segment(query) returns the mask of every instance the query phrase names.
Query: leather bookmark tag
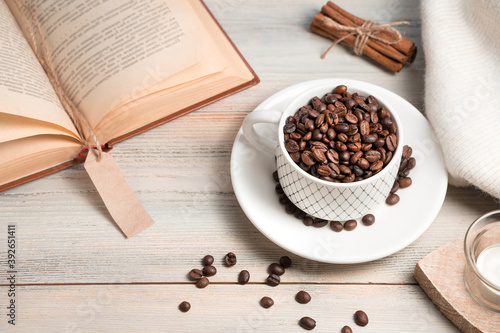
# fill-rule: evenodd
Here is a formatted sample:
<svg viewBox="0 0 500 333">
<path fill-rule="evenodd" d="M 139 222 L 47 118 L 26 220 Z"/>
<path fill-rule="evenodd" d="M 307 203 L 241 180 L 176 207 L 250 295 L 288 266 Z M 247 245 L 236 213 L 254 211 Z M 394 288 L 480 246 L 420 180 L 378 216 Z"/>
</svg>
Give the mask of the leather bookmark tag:
<svg viewBox="0 0 500 333">
<path fill-rule="evenodd" d="M 149 215 L 124 179 L 117 166 L 113 158 L 110 154 L 103 152 L 101 160 L 98 163 L 96 154 L 89 150 L 84 166 L 91 179 L 113 219 L 122 231 L 127 237 L 131 237 L 155 223 Z"/>
</svg>

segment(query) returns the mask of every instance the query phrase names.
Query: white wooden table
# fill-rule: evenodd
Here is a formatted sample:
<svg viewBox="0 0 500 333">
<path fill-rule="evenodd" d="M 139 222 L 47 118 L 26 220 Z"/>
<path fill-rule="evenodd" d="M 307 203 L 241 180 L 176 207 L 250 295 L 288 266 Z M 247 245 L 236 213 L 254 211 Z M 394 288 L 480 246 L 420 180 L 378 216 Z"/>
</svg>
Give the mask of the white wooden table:
<svg viewBox="0 0 500 333">
<path fill-rule="evenodd" d="M 349 325 L 357 332 L 451 332 L 458 331 L 436 308 L 412 278 L 416 262 L 438 247 L 462 236 L 473 219 L 497 206 L 492 198 L 473 189 L 449 187 L 445 202 L 435 222 L 417 241 L 398 253 L 370 263 L 351 265 L 335 265 L 313 262 L 288 253 L 271 242 L 256 229 L 241 210 L 232 189 L 229 164 L 232 145 L 243 118 L 263 100 L 285 87 L 306 80 L 335 77 L 358 79 L 377 84 L 395 92 L 423 111 L 424 79 L 425 68 L 420 35 L 419 2 L 411 0 L 336 1 L 340 5 L 362 17 L 381 22 L 409 20 L 412 26 L 400 28 L 404 35 L 418 44 L 419 53 L 414 63 L 397 74 L 389 73 L 365 59 L 355 57 L 342 46 L 336 47 L 324 61 L 318 58 L 331 42 L 308 31 L 309 24 L 326 0 L 250 0 L 206 0 L 207 5 L 260 77 L 261 84 L 117 145 L 112 152 L 124 176 L 155 221 L 155 225 L 131 239 L 126 239 L 114 225 L 81 165 L 0 194 L 0 331 L 37 332 L 223 332 L 302 332 L 297 321 L 303 316 L 310 316 L 318 322 L 315 332 L 339 332 L 344 325 Z M 6 309 L 8 305 L 7 230 L 9 224 L 17 226 L 16 327 L 7 323 Z M 206 289 L 197 289 L 186 275 L 191 269 L 201 267 L 201 257 L 211 253 L 219 270 Z M 271 288 L 265 284 L 267 265 L 288 254 L 294 262 L 279 287 Z M 363 309 L 371 320 L 364 329 L 353 324 L 353 312 Z M 229 250 L 237 254 L 238 264 L 230 269 L 222 265 L 222 258 Z M 302 306 L 293 299 L 298 290 L 307 290 L 314 300 Z M 243 268 L 251 272 L 251 283 L 244 286 L 237 284 L 237 274 Z M 260 298 L 266 294 L 275 300 L 275 306 L 265 311 L 259 304 Z M 188 313 L 181 313 L 177 307 L 185 299 L 193 305 Z"/>
</svg>

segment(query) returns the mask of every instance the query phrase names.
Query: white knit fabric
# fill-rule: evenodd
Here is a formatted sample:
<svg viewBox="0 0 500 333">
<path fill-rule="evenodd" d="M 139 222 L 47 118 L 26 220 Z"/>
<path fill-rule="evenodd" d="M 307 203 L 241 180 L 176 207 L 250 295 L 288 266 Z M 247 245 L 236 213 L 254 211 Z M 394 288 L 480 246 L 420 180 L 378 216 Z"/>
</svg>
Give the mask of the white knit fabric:
<svg viewBox="0 0 500 333">
<path fill-rule="evenodd" d="M 426 64 L 425 91 L 425 112 L 439 139 L 443 152 L 451 183 L 455 185 L 473 185 L 500 199 L 500 0 L 422 0 L 421 9 L 423 45 Z"/>
</svg>

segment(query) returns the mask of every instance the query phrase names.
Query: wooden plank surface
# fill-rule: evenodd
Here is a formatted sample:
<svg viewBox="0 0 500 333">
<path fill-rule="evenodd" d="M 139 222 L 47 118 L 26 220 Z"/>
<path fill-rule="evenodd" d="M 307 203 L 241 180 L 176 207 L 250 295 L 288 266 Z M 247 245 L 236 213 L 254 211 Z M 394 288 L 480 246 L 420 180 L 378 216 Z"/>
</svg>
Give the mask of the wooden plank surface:
<svg viewBox="0 0 500 333">
<path fill-rule="evenodd" d="M 419 52 L 414 63 L 397 74 L 389 73 L 365 59 L 355 57 L 342 46 L 336 47 L 324 61 L 318 58 L 331 42 L 308 31 L 308 26 L 325 1 L 206 0 L 207 4 L 261 79 L 261 84 L 117 145 L 112 152 L 123 175 L 156 222 L 151 228 L 127 240 L 113 224 L 83 168 L 78 166 L 0 194 L 0 286 L 0 302 L 5 302 L 8 272 L 5 265 L 7 224 L 16 224 L 18 245 L 19 331 L 136 331 L 140 328 L 150 331 L 195 331 L 204 326 L 210 331 L 237 331 L 241 322 L 257 320 L 241 331 L 301 330 L 295 323 L 305 312 L 289 297 L 299 287 L 321 296 L 322 302 L 307 304 L 321 323 L 317 331 L 339 331 L 358 307 L 365 309 L 373 320 L 369 327 L 354 331 L 433 332 L 455 332 L 454 328 L 421 291 L 412 276 L 414 265 L 434 249 L 462 236 L 470 223 L 479 215 L 498 206 L 492 198 L 471 188 L 450 187 L 443 207 L 436 220 L 422 237 L 400 252 L 375 262 L 355 265 L 333 265 L 314 262 L 290 254 L 273 244 L 255 228 L 242 212 L 232 190 L 229 167 L 232 144 L 244 117 L 262 101 L 279 90 L 296 83 L 319 78 L 342 77 L 367 81 L 396 92 L 423 111 L 423 83 L 424 65 L 420 31 L 419 5 L 417 1 L 376 0 L 360 4 L 345 0 L 336 2 L 359 16 L 383 23 L 408 19 L 412 25 L 400 28 L 404 35 L 418 44 Z M 254 301 L 270 288 L 264 285 L 234 286 L 237 273 L 235 269 L 216 275 L 217 284 L 200 291 L 190 285 L 186 275 L 191 268 L 199 268 L 204 254 L 212 254 L 223 272 L 222 257 L 231 250 L 238 255 L 238 269 L 249 269 L 255 282 L 263 283 L 267 266 L 288 253 L 295 264 L 286 274 L 287 283 L 272 292 L 287 290 L 286 305 L 271 310 L 277 317 L 264 315 Z M 111 297 L 91 315 L 86 310 L 102 293 Z M 175 308 L 182 299 L 190 299 L 193 310 L 184 315 Z M 6 320 L 2 315 L 0 328 L 5 328 Z M 247 316 L 255 312 L 258 319 Z"/>
<path fill-rule="evenodd" d="M 362 286 L 356 285 L 316 285 L 284 284 L 274 287 L 260 284 L 242 285 L 234 284 L 209 285 L 206 289 L 198 289 L 193 285 L 91 285 L 69 286 L 32 286 L 20 288 L 19 309 L 20 314 L 16 326 L 26 332 L 215 332 L 304 332 L 297 322 L 305 315 L 317 320 L 316 332 L 339 332 L 344 325 L 348 325 L 356 332 L 427 332 L 432 331 L 457 332 L 453 325 L 435 309 L 433 304 L 417 286 L 391 285 Z M 357 310 L 366 311 L 370 323 L 364 327 L 358 327 L 352 317 Z M 299 290 L 308 291 L 312 299 L 308 304 L 300 304 L 293 299 Z M 273 307 L 264 310 L 258 302 L 264 296 L 272 297 L 275 303 Z M 178 310 L 178 305 L 183 301 L 190 301 L 191 311 L 184 313 Z M 0 323 L 0 331 L 7 327 L 3 319 Z"/>
</svg>

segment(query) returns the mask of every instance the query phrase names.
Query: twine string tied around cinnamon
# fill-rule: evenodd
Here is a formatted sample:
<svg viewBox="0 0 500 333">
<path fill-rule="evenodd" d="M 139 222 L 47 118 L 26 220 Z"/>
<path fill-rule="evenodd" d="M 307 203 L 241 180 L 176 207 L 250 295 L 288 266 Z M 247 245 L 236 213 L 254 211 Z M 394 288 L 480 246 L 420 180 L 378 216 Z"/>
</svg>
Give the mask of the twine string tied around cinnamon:
<svg viewBox="0 0 500 333">
<path fill-rule="evenodd" d="M 322 20 L 325 25 L 336 29 L 342 31 L 348 32 L 348 34 L 338 39 L 325 51 L 320 59 L 324 59 L 329 51 L 338 44 L 350 36 L 356 36 L 353 49 L 355 54 L 359 56 L 363 54 L 363 49 L 370 38 L 390 45 L 398 43 L 402 38 L 401 33 L 392 26 L 401 25 L 409 25 L 409 21 L 400 21 L 384 24 L 380 24 L 367 20 L 362 25 L 353 27 L 340 24 L 332 19 L 325 16 Z M 391 32 L 395 34 L 396 38 L 392 40 L 378 36 L 376 35 L 383 30 Z"/>
</svg>

